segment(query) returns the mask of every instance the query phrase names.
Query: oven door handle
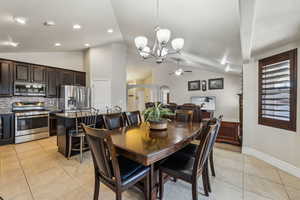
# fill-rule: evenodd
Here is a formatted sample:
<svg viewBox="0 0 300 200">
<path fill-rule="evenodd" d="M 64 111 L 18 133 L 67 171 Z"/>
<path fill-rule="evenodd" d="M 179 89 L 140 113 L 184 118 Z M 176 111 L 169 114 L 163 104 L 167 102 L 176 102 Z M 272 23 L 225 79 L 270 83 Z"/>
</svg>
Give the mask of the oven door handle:
<svg viewBox="0 0 300 200">
<path fill-rule="evenodd" d="M 35 115 L 33 116 L 18 116 L 17 119 L 30 119 L 35 118 L 48 117 L 48 115 Z"/>
</svg>

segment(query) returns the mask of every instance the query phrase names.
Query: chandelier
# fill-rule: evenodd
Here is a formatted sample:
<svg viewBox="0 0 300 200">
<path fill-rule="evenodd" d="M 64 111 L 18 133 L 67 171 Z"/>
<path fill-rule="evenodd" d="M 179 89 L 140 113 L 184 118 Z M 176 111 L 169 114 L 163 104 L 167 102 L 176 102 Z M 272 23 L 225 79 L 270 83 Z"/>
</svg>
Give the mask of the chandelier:
<svg viewBox="0 0 300 200">
<path fill-rule="evenodd" d="M 159 0 L 157 0 L 156 3 L 157 8 L 156 11 L 157 25 L 154 30 L 154 43 L 152 47 L 148 46 L 148 41 L 147 37 L 143 36 L 139 36 L 135 38 L 135 44 L 139 53 L 142 58 L 146 59 L 150 58 L 154 58 L 158 64 L 162 63 L 166 58 L 168 55 L 173 54 L 179 54 L 184 45 L 184 39 L 182 38 L 174 38 L 171 42 L 171 46 L 169 42 L 171 37 L 171 31 L 167 29 L 164 29 L 160 28 L 159 23 Z"/>
</svg>

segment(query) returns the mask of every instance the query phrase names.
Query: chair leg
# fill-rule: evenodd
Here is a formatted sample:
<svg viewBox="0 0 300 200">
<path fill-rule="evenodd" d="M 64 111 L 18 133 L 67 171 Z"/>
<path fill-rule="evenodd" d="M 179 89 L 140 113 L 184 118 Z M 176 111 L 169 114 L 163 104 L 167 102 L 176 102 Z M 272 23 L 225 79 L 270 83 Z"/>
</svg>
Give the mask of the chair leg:
<svg viewBox="0 0 300 200">
<path fill-rule="evenodd" d="M 205 196 L 209 196 L 209 194 L 207 180 L 205 168 L 205 165 L 202 172 L 202 179 L 204 192 Z"/>
<path fill-rule="evenodd" d="M 214 176 L 216 176 L 214 166 L 213 152 L 213 148 L 209 156 L 209 158 L 210 165 L 212 176 L 216 177 Z"/>
<path fill-rule="evenodd" d="M 192 184 L 192 199 L 194 200 L 198 200 L 197 184 L 197 179 L 195 179 Z"/>
<path fill-rule="evenodd" d="M 208 165 L 208 161 L 205 167 L 205 172 L 206 176 L 205 174 L 206 178 L 207 188 L 208 192 L 211 192 L 212 191 L 211 188 L 209 174 Z"/>
<path fill-rule="evenodd" d="M 116 193 L 116 200 L 122 200 L 122 193 L 121 192 L 117 190 Z"/>
<path fill-rule="evenodd" d="M 68 159 L 70 159 L 72 150 L 72 136 L 69 136 L 69 146 Z"/>
<path fill-rule="evenodd" d="M 94 200 L 98 200 L 99 198 L 100 186 L 100 182 L 99 177 L 98 179 L 95 175 L 95 179 L 94 192 Z"/>
<path fill-rule="evenodd" d="M 83 159 L 83 149 L 84 141 L 84 137 L 80 137 L 80 163 L 82 163 Z"/>
<path fill-rule="evenodd" d="M 149 185 L 150 181 L 150 175 L 149 174 L 145 177 L 144 182 L 144 198 L 145 200 L 149 200 L 149 191 L 150 183 Z"/>
<path fill-rule="evenodd" d="M 163 175 L 162 171 L 160 169 L 159 171 L 159 200 L 162 200 L 163 198 L 164 190 Z"/>
</svg>

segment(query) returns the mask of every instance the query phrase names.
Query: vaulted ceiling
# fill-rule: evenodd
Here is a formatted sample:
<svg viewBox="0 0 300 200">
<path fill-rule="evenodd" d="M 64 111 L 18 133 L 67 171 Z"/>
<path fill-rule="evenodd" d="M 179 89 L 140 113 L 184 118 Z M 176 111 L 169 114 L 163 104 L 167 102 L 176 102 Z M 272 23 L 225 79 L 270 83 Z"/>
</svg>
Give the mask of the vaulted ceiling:
<svg viewBox="0 0 300 200">
<path fill-rule="evenodd" d="M 264 51 L 282 44 L 300 39 L 300 0 L 294 0 L 277 1 L 271 0 L 191 0 L 187 1 L 177 0 L 160 0 L 160 15 L 159 26 L 172 30 L 172 37 L 184 37 L 185 44 L 181 57 L 184 65 L 206 69 L 224 70 L 224 66 L 219 63 L 225 55 L 232 68 L 238 73 L 241 69 L 242 63 L 249 59 L 253 54 Z M 84 44 L 89 43 L 91 47 L 113 42 L 126 42 L 128 46 L 134 50 L 134 36 L 144 35 L 153 39 L 153 30 L 157 23 L 155 15 L 156 9 L 154 0 L 54 0 L 48 1 L 28 0 L 24 1 L 16 0 L 5 0 L 1 2 L 0 11 L 0 52 L 24 52 L 47 51 L 73 51 L 86 49 Z M 28 20 L 26 25 L 20 25 L 13 20 L 13 16 L 24 16 Z M 10 39 L 20 44 L 15 48 L 2 44 Z M 43 26 L 43 21 L 52 20 L 56 22 L 56 26 L 50 27 Z M 78 23 L 83 27 L 79 30 L 73 30 L 72 26 Z M 55 47 L 54 43 L 61 43 L 61 47 Z M 108 33 L 107 29 L 113 29 L 114 33 Z"/>
</svg>

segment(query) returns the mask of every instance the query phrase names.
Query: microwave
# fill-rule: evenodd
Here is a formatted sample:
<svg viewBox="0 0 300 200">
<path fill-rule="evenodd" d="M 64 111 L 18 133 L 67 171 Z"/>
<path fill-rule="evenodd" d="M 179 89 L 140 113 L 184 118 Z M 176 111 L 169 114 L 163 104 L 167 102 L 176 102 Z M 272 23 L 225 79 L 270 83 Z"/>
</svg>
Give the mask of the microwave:
<svg viewBox="0 0 300 200">
<path fill-rule="evenodd" d="M 46 84 L 38 83 L 19 82 L 15 82 L 14 85 L 14 95 L 17 96 L 46 96 Z"/>
</svg>

